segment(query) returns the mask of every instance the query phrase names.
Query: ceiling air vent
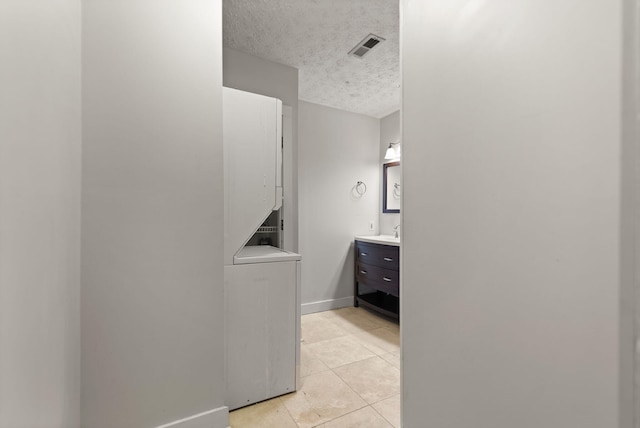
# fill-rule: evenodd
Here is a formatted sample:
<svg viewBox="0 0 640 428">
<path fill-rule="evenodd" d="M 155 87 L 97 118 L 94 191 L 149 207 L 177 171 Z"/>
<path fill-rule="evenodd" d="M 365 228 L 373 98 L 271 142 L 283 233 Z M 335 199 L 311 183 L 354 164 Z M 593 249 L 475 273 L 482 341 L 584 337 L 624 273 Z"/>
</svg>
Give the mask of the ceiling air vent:
<svg viewBox="0 0 640 428">
<path fill-rule="evenodd" d="M 385 39 L 379 36 L 372 34 L 370 34 L 366 37 L 352 49 L 348 54 L 361 58 L 367 54 L 370 50 L 381 42 L 383 42 Z"/>
</svg>

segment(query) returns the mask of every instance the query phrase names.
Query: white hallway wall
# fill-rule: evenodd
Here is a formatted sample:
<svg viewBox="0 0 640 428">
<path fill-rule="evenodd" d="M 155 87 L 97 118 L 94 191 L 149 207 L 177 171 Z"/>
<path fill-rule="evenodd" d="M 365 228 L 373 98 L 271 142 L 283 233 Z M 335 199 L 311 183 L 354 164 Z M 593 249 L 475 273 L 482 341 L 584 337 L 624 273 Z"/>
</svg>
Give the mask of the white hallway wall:
<svg viewBox="0 0 640 428">
<path fill-rule="evenodd" d="M 299 199 L 299 248 L 303 257 L 302 280 L 302 293 L 303 313 L 313 312 L 353 304 L 353 240 L 355 235 L 377 234 L 380 205 L 380 166 L 379 161 L 380 121 L 374 118 L 306 102 L 299 101 L 299 156 L 298 161 Z M 355 197 L 353 189 L 358 180 L 367 184 L 367 193 L 359 199 Z M 369 231 L 368 222 L 374 220 L 375 231 Z"/>
<path fill-rule="evenodd" d="M 403 167 L 404 171 L 402 313 L 403 355 L 403 427 L 437 426 L 491 428 L 631 427 L 629 396 L 632 373 L 627 355 L 632 344 L 625 307 L 621 305 L 621 296 L 629 295 L 629 266 L 621 262 L 629 245 L 621 237 L 634 234 L 628 223 L 629 186 L 621 187 L 621 153 L 638 141 L 622 139 L 622 82 L 622 9 L 623 1 L 540 0 L 476 2 L 457 0 L 402 1 L 403 79 Z"/>
<path fill-rule="evenodd" d="M 79 426 L 80 348 L 79 300 L 80 294 L 80 2 L 76 0 L 53 0 L 46 2 L 0 2 L 0 51 L 2 55 L 0 70 L 0 212 L 0 428 L 73 428 Z"/>
<path fill-rule="evenodd" d="M 639 220 L 640 204 L 640 120 L 640 0 L 623 0 L 623 32 L 624 40 L 623 49 L 622 114 L 622 170 L 621 179 L 623 200 L 621 205 L 622 213 L 622 239 L 621 314 L 621 374 L 624 380 L 621 386 L 622 398 L 621 406 L 623 427 L 633 425 L 627 418 L 635 418 L 635 428 L 640 428 L 640 259 L 637 254 L 640 247 L 640 229 L 637 225 Z M 625 381 L 635 377 L 635 385 L 631 385 Z M 631 370 L 635 371 L 635 376 L 630 375 Z M 635 339 L 635 343 L 627 339 Z"/>
<path fill-rule="evenodd" d="M 221 111 L 222 63 L 221 0 L 134 0 L 120 1 L 98 0 L 83 3 L 83 61 L 82 312 L 82 425 L 90 428 L 151 427 L 210 411 L 188 426 L 226 427 L 224 367 L 223 282 L 223 206 Z"/>
<path fill-rule="evenodd" d="M 623 4 L 624 10 L 623 82 L 622 179 L 622 192 L 625 197 L 622 204 L 622 246 L 624 250 L 622 264 L 622 306 L 623 316 L 621 321 L 622 353 L 622 375 L 629 377 L 630 366 L 635 372 L 635 385 L 622 385 L 623 399 L 621 408 L 624 413 L 626 409 L 634 409 L 623 416 L 635 418 L 635 428 L 640 428 L 640 260 L 637 249 L 640 249 L 640 229 L 637 225 L 640 208 L 640 125 L 640 62 L 638 57 L 640 53 L 640 0 L 625 0 Z M 627 337 L 635 339 L 635 343 L 624 341 Z M 634 315 L 635 321 L 630 320 Z"/>
</svg>

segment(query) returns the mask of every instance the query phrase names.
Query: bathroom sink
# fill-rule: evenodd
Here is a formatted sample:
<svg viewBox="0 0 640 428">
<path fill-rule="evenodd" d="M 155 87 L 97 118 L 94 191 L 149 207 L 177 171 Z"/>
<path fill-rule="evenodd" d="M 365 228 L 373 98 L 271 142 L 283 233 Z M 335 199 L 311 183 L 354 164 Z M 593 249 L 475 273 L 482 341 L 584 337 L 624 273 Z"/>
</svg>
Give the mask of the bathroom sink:
<svg viewBox="0 0 640 428">
<path fill-rule="evenodd" d="M 400 244 L 400 238 L 397 238 L 392 235 L 374 235 L 372 236 L 356 236 L 355 239 L 359 241 L 367 242 L 386 245 L 399 246 Z"/>
</svg>

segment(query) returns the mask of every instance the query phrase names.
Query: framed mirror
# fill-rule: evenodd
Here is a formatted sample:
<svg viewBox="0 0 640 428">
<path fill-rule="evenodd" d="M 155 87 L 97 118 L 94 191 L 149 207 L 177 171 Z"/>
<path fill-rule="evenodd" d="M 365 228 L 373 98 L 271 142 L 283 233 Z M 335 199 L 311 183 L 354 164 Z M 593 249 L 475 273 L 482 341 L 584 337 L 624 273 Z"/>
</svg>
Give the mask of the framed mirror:
<svg viewBox="0 0 640 428">
<path fill-rule="evenodd" d="M 383 165 L 383 213 L 400 213 L 401 187 L 400 161 L 390 162 Z"/>
</svg>

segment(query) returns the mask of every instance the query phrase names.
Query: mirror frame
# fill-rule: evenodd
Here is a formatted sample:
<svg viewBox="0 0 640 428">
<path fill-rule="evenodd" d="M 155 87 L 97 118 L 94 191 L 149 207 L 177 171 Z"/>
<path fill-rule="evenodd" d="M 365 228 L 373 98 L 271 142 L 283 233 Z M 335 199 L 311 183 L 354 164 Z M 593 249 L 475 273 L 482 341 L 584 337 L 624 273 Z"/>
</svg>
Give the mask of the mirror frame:
<svg viewBox="0 0 640 428">
<path fill-rule="evenodd" d="M 383 207 L 382 213 L 400 213 L 400 209 L 387 209 L 387 197 L 388 191 L 387 187 L 388 183 L 387 175 L 387 171 L 389 167 L 399 166 L 401 162 L 397 161 L 393 161 L 395 162 L 390 162 L 383 165 Z"/>
</svg>

